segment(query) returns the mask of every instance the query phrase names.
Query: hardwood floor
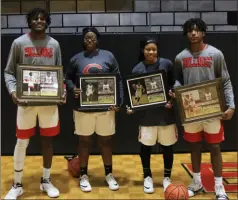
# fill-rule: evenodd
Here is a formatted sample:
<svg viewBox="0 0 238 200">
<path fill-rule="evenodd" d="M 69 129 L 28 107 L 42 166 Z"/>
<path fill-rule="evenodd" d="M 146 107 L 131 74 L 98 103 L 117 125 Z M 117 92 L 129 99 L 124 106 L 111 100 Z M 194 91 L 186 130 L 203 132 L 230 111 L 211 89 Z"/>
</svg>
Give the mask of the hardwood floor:
<svg viewBox="0 0 238 200">
<path fill-rule="evenodd" d="M 67 162 L 63 156 L 54 156 L 51 172 L 51 179 L 53 183 L 60 191 L 60 197 L 57 199 L 164 199 L 163 194 L 162 182 L 163 172 L 163 164 L 162 155 L 152 155 L 151 164 L 155 189 L 154 194 L 144 194 L 143 189 L 143 182 L 141 162 L 138 155 L 117 155 L 113 157 L 113 173 L 120 185 L 120 189 L 117 191 L 110 191 L 104 181 L 104 170 L 102 160 L 100 156 L 90 156 L 88 173 L 90 178 L 90 182 L 92 186 L 92 192 L 88 193 L 81 192 L 78 181 L 76 178 L 71 177 L 67 170 Z M 47 195 L 41 192 L 39 188 L 40 184 L 40 178 L 42 174 L 42 156 L 26 156 L 25 165 L 23 176 L 23 184 L 24 194 L 18 199 L 50 199 Z M 1 198 L 3 199 L 10 188 L 13 181 L 13 156 L 2 156 L 1 159 Z M 173 182 L 179 182 L 184 184 L 187 186 L 192 179 L 182 166 L 181 164 L 190 162 L 190 154 L 176 154 L 174 160 L 174 165 L 172 175 Z M 223 162 L 235 162 L 234 158 L 237 158 L 237 153 L 233 152 L 234 153 L 223 153 Z M 207 193 L 205 194 L 200 194 L 195 198 L 191 199 L 214 199 L 214 193 Z M 203 162 L 210 162 L 210 155 L 206 153 L 207 154 L 203 154 Z M 228 193 L 230 199 L 237 199 L 237 193 Z"/>
</svg>

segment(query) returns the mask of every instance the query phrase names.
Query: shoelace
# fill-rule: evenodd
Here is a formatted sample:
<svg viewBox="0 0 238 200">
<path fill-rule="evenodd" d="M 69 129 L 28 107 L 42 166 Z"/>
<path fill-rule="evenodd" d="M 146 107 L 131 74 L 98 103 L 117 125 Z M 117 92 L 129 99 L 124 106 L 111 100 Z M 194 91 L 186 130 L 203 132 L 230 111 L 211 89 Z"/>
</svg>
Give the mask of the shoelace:
<svg viewBox="0 0 238 200">
<path fill-rule="evenodd" d="M 46 178 L 48 179 L 42 179 L 41 183 L 46 183 L 50 184 L 50 178 Z"/>
<path fill-rule="evenodd" d="M 17 183 L 13 183 L 12 187 L 15 189 L 19 188 L 17 187 L 22 187 L 22 184 Z"/>
</svg>

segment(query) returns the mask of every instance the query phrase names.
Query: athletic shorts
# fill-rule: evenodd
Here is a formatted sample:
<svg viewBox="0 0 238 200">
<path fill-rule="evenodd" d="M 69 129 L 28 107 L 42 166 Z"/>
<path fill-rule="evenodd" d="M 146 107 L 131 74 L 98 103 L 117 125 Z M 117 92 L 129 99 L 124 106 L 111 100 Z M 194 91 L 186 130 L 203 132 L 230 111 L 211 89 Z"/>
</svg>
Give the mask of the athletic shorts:
<svg viewBox="0 0 238 200">
<path fill-rule="evenodd" d="M 40 135 L 43 136 L 56 136 L 60 131 L 60 125 L 59 120 L 58 107 L 56 106 L 29 106 L 25 107 L 21 106 L 18 106 L 17 113 L 17 119 L 16 132 L 17 138 L 22 139 L 27 139 L 36 134 L 36 128 L 37 116 L 38 118 L 40 130 Z"/>
<path fill-rule="evenodd" d="M 210 119 L 212 120 L 208 120 L 201 122 L 184 125 L 184 139 L 189 142 L 198 142 L 202 140 L 203 140 L 203 135 L 207 142 L 212 144 L 219 143 L 223 141 L 224 141 L 224 129 L 222 123 L 223 122 L 219 119 Z"/>
<path fill-rule="evenodd" d="M 75 134 L 83 136 L 89 136 L 93 134 L 94 132 L 99 135 L 102 136 L 109 136 L 115 134 L 115 111 L 95 112 L 89 112 L 91 113 L 85 112 L 74 111 L 74 116 L 75 130 Z"/>
<path fill-rule="evenodd" d="M 177 142 L 178 136 L 177 128 L 175 124 L 171 124 L 173 125 L 163 126 L 140 126 L 139 137 L 138 137 L 140 142 L 145 145 L 150 146 L 152 146 L 156 144 L 156 142 L 160 143 L 161 145 L 168 146 L 172 145 Z"/>
</svg>

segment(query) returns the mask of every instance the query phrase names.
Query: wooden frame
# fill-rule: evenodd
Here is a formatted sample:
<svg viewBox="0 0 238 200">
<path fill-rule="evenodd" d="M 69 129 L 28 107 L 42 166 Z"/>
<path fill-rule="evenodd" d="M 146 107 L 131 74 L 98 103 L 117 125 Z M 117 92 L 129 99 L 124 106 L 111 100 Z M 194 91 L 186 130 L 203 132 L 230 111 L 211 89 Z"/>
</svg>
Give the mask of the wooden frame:
<svg viewBox="0 0 238 200">
<path fill-rule="evenodd" d="M 63 100 L 64 89 L 63 86 L 63 66 L 57 66 L 35 65 L 29 65 L 19 64 L 17 67 L 17 72 L 16 76 L 17 82 L 17 89 L 16 93 L 18 98 L 20 102 L 27 102 L 27 105 L 39 105 L 56 104 Z"/>
<path fill-rule="evenodd" d="M 156 70 L 158 71 L 136 75 L 132 75 L 127 77 L 126 80 L 126 85 L 129 97 L 130 108 L 133 110 L 139 110 L 154 107 L 163 106 L 167 103 L 168 99 L 168 95 L 167 78 L 166 74 L 164 70 Z"/>
<path fill-rule="evenodd" d="M 191 85 L 181 86 L 175 89 L 176 100 L 177 100 L 182 125 L 190 123 L 194 123 L 214 118 L 220 118 L 225 109 L 225 103 L 223 89 L 221 81 L 221 78 L 216 78 L 218 79 L 203 82 L 196 84 Z"/>
<path fill-rule="evenodd" d="M 78 105 L 80 108 L 80 110 L 102 110 L 109 109 L 109 107 L 114 106 L 119 107 L 120 102 L 119 85 L 119 78 L 117 74 L 114 74 L 111 73 L 107 74 L 78 74 L 76 78 L 76 88 L 78 88 L 82 90 L 81 95 L 79 95 L 79 98 Z"/>
</svg>

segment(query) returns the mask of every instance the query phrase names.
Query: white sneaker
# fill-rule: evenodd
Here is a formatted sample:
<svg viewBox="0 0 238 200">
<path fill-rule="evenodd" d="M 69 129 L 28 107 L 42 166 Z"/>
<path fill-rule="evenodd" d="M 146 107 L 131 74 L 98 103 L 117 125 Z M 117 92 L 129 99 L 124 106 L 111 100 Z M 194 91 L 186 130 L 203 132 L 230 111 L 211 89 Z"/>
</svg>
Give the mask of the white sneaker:
<svg viewBox="0 0 238 200">
<path fill-rule="evenodd" d="M 119 185 L 113 176 L 112 173 L 109 173 L 105 178 L 106 182 L 108 183 L 109 187 L 110 190 L 114 191 L 119 189 Z"/>
<path fill-rule="evenodd" d="M 83 192 L 90 192 L 92 190 L 91 185 L 90 185 L 88 176 L 86 174 L 80 177 L 80 187 Z"/>
<path fill-rule="evenodd" d="M 164 191 L 166 190 L 168 186 L 172 183 L 171 179 L 168 177 L 164 177 L 163 181 L 163 185 Z"/>
<path fill-rule="evenodd" d="M 223 185 L 221 184 L 217 185 L 215 185 L 215 188 L 216 200 L 229 200 L 229 199 L 226 193 Z"/>
<path fill-rule="evenodd" d="M 22 184 L 18 183 L 13 183 L 12 187 L 5 197 L 6 200 L 11 199 L 17 199 L 17 197 L 23 194 L 23 191 Z"/>
<path fill-rule="evenodd" d="M 153 179 L 149 176 L 147 176 L 144 180 L 144 192 L 149 194 L 154 192 Z"/>
<path fill-rule="evenodd" d="M 188 189 L 189 198 L 190 197 L 194 196 L 201 191 L 203 191 L 203 188 L 202 183 L 193 179 L 191 184 L 189 185 L 187 189 Z"/>
<path fill-rule="evenodd" d="M 59 196 L 59 190 L 51 184 L 50 177 L 49 179 L 45 179 L 41 178 L 41 182 L 40 189 L 41 190 L 45 192 L 46 192 L 49 197 L 54 198 Z"/>
</svg>

